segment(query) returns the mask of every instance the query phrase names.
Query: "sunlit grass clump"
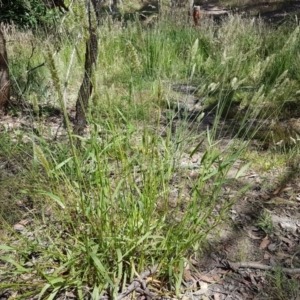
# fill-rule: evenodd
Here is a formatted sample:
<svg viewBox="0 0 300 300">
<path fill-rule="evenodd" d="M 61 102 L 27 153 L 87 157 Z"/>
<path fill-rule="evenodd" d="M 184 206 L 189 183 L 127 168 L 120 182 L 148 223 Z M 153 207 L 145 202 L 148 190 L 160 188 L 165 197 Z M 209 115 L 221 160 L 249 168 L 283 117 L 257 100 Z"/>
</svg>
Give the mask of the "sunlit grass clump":
<svg viewBox="0 0 300 300">
<path fill-rule="evenodd" d="M 4 211 L 2 224 L 9 233 L 1 246 L 0 288 L 15 290 L 19 299 L 39 294 L 41 298 L 52 298 L 64 291 L 72 291 L 81 299 L 88 293 L 94 300 L 107 293 L 113 298 L 139 273 L 157 265 L 157 270 L 150 285 L 158 294 L 166 288 L 179 295 L 185 266 L 193 259 L 199 258 L 206 247 L 207 235 L 223 221 L 229 208 L 246 191 L 247 186 L 240 187 L 233 198 L 224 196 L 224 189 L 232 187 L 249 165 L 238 161 L 250 141 L 264 124 L 255 120 L 274 120 L 296 114 L 299 100 L 299 64 L 294 63 L 299 57 L 299 27 L 274 30 L 258 20 L 242 19 L 238 16 L 230 16 L 219 25 L 208 19 L 203 19 L 200 28 L 193 28 L 183 22 L 179 25 L 167 19 L 161 19 L 148 28 L 136 19 L 126 23 L 107 21 L 99 29 L 99 57 L 93 80 L 94 90 L 88 114 L 89 124 L 86 136 L 74 136 L 70 127 L 66 138 L 54 141 L 28 133 L 20 133 L 31 136 L 24 149 L 24 139 L 9 140 L 15 132 L 8 132 L 0 138 L 7 141 L 1 144 L 4 159 L 9 155 L 3 146 L 8 144 L 14 148 L 15 157 L 25 149 L 28 159 L 22 162 L 22 184 L 22 193 L 32 200 L 32 208 L 24 214 L 30 221 L 20 234 L 14 232 Z M 73 107 L 82 74 L 83 55 L 78 52 L 83 46 L 87 34 L 82 28 L 74 45 L 62 27 L 60 50 L 57 54 L 52 43 L 38 44 L 39 50 L 35 63 L 42 57 L 45 61 L 45 71 L 39 70 L 38 76 L 42 76 L 41 87 L 50 77 L 51 103 L 60 107 L 65 114 Z M 164 109 L 171 107 L 173 83 L 196 86 L 195 96 L 203 99 L 203 106 L 215 116 L 213 123 L 203 129 L 200 125 L 205 113 L 191 123 L 188 116 L 179 121 L 177 112 L 169 111 L 170 117 L 164 116 Z M 232 139 L 233 143 L 222 143 L 220 128 Z M 21 67 L 13 64 L 12 73 L 16 77 Z M 26 94 L 37 93 L 36 87 L 28 86 Z M 22 64 L 24 57 L 15 57 L 15 63 Z M 288 100 L 293 104 L 293 110 L 284 105 Z M 23 86 L 16 81 L 15 85 L 21 93 Z M 236 171 L 233 176 L 228 174 L 234 166 Z M 198 163 L 191 163 L 198 154 Z M 227 119 L 231 120 L 227 125 L 221 122 Z M 80 147 L 76 147 L 76 140 L 80 140 Z M 45 37 L 36 36 L 37 41 Z M 12 176 L 12 182 L 19 179 Z"/>
</svg>

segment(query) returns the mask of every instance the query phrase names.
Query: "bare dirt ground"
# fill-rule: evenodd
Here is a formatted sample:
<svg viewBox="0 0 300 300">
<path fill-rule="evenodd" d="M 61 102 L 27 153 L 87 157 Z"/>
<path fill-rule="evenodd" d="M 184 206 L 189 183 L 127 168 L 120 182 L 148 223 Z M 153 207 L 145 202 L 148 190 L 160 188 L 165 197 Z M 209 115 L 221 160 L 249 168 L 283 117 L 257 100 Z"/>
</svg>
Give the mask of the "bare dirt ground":
<svg viewBox="0 0 300 300">
<path fill-rule="evenodd" d="M 237 180 L 235 187 L 224 187 L 223 194 L 224 199 L 234 198 L 240 187 L 250 184 L 250 188 L 243 197 L 238 198 L 230 211 L 230 216 L 223 227 L 209 235 L 209 247 L 202 258 L 192 261 L 194 268 L 186 268 L 185 281 L 186 292 L 182 294 L 183 299 L 300 299 L 300 285 L 293 289 L 287 285 L 290 279 L 300 280 L 300 185 L 299 181 L 300 175 L 299 163 L 297 159 L 292 163 L 287 162 L 280 169 L 270 165 L 269 170 L 262 171 L 250 167 L 242 178 Z M 182 93 L 186 92 L 183 102 L 180 107 L 189 111 L 192 120 L 190 126 L 192 131 L 195 125 L 200 132 L 213 124 L 214 115 L 203 119 L 201 125 L 195 121 L 195 114 L 200 114 L 199 101 L 202 100 L 192 96 L 195 87 L 175 85 L 175 90 Z M 197 178 L 197 166 L 199 166 L 202 155 L 200 151 L 190 158 L 188 154 L 182 157 L 181 165 L 187 169 L 186 174 L 189 178 Z M 253 140 L 251 148 L 268 161 L 268 152 L 261 147 L 257 147 L 257 143 Z M 281 279 L 281 286 L 276 287 L 273 270 L 280 270 L 287 276 Z M 227 131 L 220 129 L 219 136 L 225 146 L 232 141 Z M 244 162 L 238 160 L 227 176 L 233 177 Z M 175 120 L 174 126 L 181 121 Z M 224 128 L 222 121 L 219 125 Z M 231 123 L 231 119 L 224 122 Z"/>
</svg>

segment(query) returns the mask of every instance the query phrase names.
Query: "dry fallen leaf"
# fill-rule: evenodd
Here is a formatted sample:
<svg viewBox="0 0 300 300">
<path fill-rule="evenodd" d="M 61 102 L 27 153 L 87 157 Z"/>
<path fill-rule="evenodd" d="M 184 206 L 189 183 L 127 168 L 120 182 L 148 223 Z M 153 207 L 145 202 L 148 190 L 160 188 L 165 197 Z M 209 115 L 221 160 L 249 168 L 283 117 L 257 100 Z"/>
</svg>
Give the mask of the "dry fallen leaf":
<svg viewBox="0 0 300 300">
<path fill-rule="evenodd" d="M 245 279 L 243 279 L 240 281 L 248 287 L 250 287 L 250 282 L 249 282 Z"/>
<path fill-rule="evenodd" d="M 200 274 L 197 274 L 197 277 L 202 281 L 209 283 L 214 283 L 215 281 L 213 277 L 208 276 Z"/>
<path fill-rule="evenodd" d="M 253 296 L 249 294 L 242 292 L 242 294 L 244 298 L 242 299 L 253 299 Z"/>
<path fill-rule="evenodd" d="M 282 189 L 282 187 L 280 187 L 276 189 L 273 193 L 273 195 L 276 195 L 280 193 Z"/>
<path fill-rule="evenodd" d="M 256 236 L 251 233 L 251 231 L 247 231 L 248 236 L 252 239 L 257 240 L 257 239 L 261 239 L 261 237 Z"/>
<path fill-rule="evenodd" d="M 260 197 L 265 200 L 269 200 L 271 198 L 270 195 L 266 194 L 262 194 Z"/>
<path fill-rule="evenodd" d="M 249 276 L 252 284 L 256 286 L 257 284 L 257 283 L 253 274 L 254 273 L 250 273 Z"/>
<path fill-rule="evenodd" d="M 26 227 L 21 224 L 18 223 L 14 225 L 13 228 L 15 231 L 20 232 L 24 231 L 25 228 Z"/>
<path fill-rule="evenodd" d="M 213 274 L 212 277 L 214 280 L 216 282 L 220 280 L 220 278 L 218 274 Z"/>
<path fill-rule="evenodd" d="M 261 249 L 265 249 L 270 243 L 270 239 L 269 241 L 268 236 L 266 236 L 262 241 L 260 244 L 259 248 Z"/>
<path fill-rule="evenodd" d="M 291 190 L 293 188 L 291 187 L 287 187 L 289 186 L 285 187 L 280 187 L 276 189 L 273 193 L 273 195 L 277 195 L 285 191 Z"/>
<path fill-rule="evenodd" d="M 294 243 L 289 239 L 285 237 L 281 236 L 279 236 L 280 239 L 287 244 L 288 244 L 289 247 L 293 247 Z"/>
<path fill-rule="evenodd" d="M 219 300 L 220 299 L 220 295 L 222 294 L 216 293 L 212 296 L 214 296 L 214 300 Z"/>
<path fill-rule="evenodd" d="M 190 270 L 186 269 L 185 269 L 183 273 L 183 277 L 185 281 L 192 281 L 193 280 Z"/>
<path fill-rule="evenodd" d="M 30 219 L 24 219 L 20 221 L 19 224 L 26 226 L 27 225 L 32 222 L 31 221 Z"/>
<path fill-rule="evenodd" d="M 268 250 L 273 251 L 275 251 L 277 247 L 276 243 L 272 243 L 268 246 Z"/>
</svg>

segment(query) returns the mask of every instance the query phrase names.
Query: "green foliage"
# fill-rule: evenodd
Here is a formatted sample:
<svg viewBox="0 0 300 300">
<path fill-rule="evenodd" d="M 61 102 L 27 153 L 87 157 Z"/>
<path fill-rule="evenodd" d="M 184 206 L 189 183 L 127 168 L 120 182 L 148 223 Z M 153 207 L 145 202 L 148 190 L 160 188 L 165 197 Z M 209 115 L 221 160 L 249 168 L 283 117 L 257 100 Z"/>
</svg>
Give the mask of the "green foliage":
<svg viewBox="0 0 300 300">
<path fill-rule="evenodd" d="M 55 14 L 46 10 L 45 6 L 41 0 L 16 0 L 12 1 L 6 0 L 0 1 L 0 16 L 1 22 L 9 24 L 13 23 L 21 27 L 31 28 L 35 28 L 38 26 L 44 25 L 53 21 L 53 17 L 55 17 Z"/>
<path fill-rule="evenodd" d="M 257 226 L 263 230 L 266 234 L 270 234 L 272 231 L 274 227 L 272 219 L 272 215 L 266 210 L 264 210 L 259 218 L 258 222 L 256 223 L 256 227 Z"/>
<path fill-rule="evenodd" d="M 160 271 L 154 275 L 163 285 L 166 281 L 179 294 L 185 265 L 191 257 L 200 256 L 210 232 L 222 222 L 235 200 L 243 195 L 248 186 L 235 187 L 236 181 L 248 167 L 248 163 L 231 176 L 230 172 L 259 128 L 252 120 L 259 118 L 275 118 L 283 113 L 281 109 L 283 103 L 292 98 L 297 105 L 299 65 L 294 65 L 290 56 L 285 57 L 291 49 L 294 55 L 299 55 L 298 30 L 272 32 L 263 24 L 234 16 L 218 26 L 205 19 L 199 29 L 167 20 L 160 21 L 151 27 L 145 27 L 137 20 L 124 25 L 117 22 L 104 22 L 99 31 L 99 58 L 93 78 L 94 92 L 90 100 L 88 133 L 82 137 L 74 136 L 69 122 L 66 123 L 68 137 L 55 138 L 53 133 L 40 137 L 30 133 L 17 135 L 14 130 L 8 133 L 19 138 L 14 142 L 3 142 L 2 156 L 7 158 L 15 146 L 18 150 L 16 156 L 26 153 L 26 164 L 21 166 L 26 175 L 19 182 L 18 188 L 33 201 L 35 210 L 27 212 L 33 221 L 25 230 L 33 235 L 10 235 L 0 248 L 1 259 L 6 265 L 0 271 L 1 281 L 0 288 L 18 289 L 22 296 L 26 293 L 39 294 L 41 298 L 53 299 L 63 290 L 76 290 L 79 298 L 83 299 L 87 289 L 95 300 L 106 291 L 113 297 L 138 273 L 157 264 Z M 11 68 L 15 78 L 27 73 L 23 66 L 30 55 L 30 43 L 40 50 L 33 53 L 30 66 L 34 66 L 43 60 L 46 67 L 31 75 L 31 86 L 23 96 L 27 101 L 31 97 L 39 104 L 44 96 L 43 87 L 48 84 L 51 104 L 58 103 L 67 121 L 69 108 L 73 107 L 82 78 L 86 19 L 78 25 L 66 18 L 67 25 L 60 24 L 60 37 L 49 36 L 47 42 L 42 43 L 36 34 L 29 43 L 24 37 L 19 44 L 22 50 L 16 53 Z M 205 105 L 213 110 L 216 116 L 212 125 L 203 130 L 200 118 L 192 123 L 188 115 L 174 122 L 177 112 L 167 111 L 171 116 L 162 121 L 161 109 L 169 106 L 175 95 L 171 85 L 178 82 L 197 86 L 194 96 L 204 99 Z M 234 142 L 225 145 L 219 139 L 220 127 L 230 133 Z M 238 115 L 239 127 L 234 129 L 231 122 L 226 129 L 223 120 Z M 266 231 L 271 230 L 269 216 L 264 214 L 259 225 Z M 189 173 L 189 161 L 199 154 L 199 164 L 194 165 L 196 176 Z M 30 147 L 22 148 L 23 138 L 30 135 Z M 76 138 L 81 140 L 81 148 L 74 147 Z M 237 190 L 233 197 L 223 191 Z M 13 221 L 7 219 L 3 224 L 12 232 L 8 223 Z M 73 7 L 80 15 L 85 9 Z M 21 86 L 25 85 L 27 79 L 22 77 Z M 70 28 L 76 32 L 69 35 Z"/>
<path fill-rule="evenodd" d="M 99 142 L 98 135 L 98 120 L 94 119 L 95 125 L 90 138 L 82 138 L 82 149 L 77 154 L 78 163 L 69 151 L 62 157 L 61 150 L 46 145 L 33 144 L 33 163 L 39 178 L 35 184 L 35 193 L 45 198 L 52 209 L 51 218 L 44 216 L 38 223 L 46 222 L 46 227 L 40 229 L 33 242 L 25 236 L 17 247 L 1 247 L 2 253 L 1 259 L 10 265 L 10 274 L 16 275 L 37 273 L 37 282 L 32 284 L 32 289 L 40 292 L 40 297 L 49 292 L 52 297 L 63 288 L 74 287 L 80 292 L 86 286 L 97 288 L 100 292 L 109 289 L 115 294 L 118 290 L 120 284 L 131 280 L 135 270 L 139 272 L 155 264 L 159 264 L 160 279 L 168 279 L 173 285 L 181 281 L 178 271 L 191 252 L 197 253 L 205 242 L 207 234 L 220 222 L 232 204 L 233 200 L 219 198 L 223 185 L 231 184 L 232 179 L 225 179 L 227 174 L 239 153 L 225 155 L 216 148 L 216 144 L 209 144 L 201 160 L 202 167 L 199 178 L 193 185 L 191 199 L 187 202 L 179 195 L 177 207 L 172 209 L 169 205 L 169 197 L 172 188 L 171 184 L 174 173 L 181 172 L 179 164 L 174 165 L 175 151 L 178 147 L 179 135 L 174 144 L 170 139 L 165 140 L 145 128 L 141 132 L 132 124 L 135 120 L 128 120 L 122 115 L 122 121 L 119 125 L 116 119 L 110 124 L 100 126 L 108 132 Z M 33 252 L 42 254 L 33 265 L 24 266 L 24 263 Z M 222 209 L 218 215 L 211 217 L 216 204 L 221 205 Z M 52 218 L 59 218 L 61 226 L 59 232 Z M 14 284 L 5 281 L 0 287 L 13 287 Z M 122 124 L 126 124 L 127 128 L 126 133 L 122 130 Z M 8 278 L 6 272 L 2 270 L 4 278 Z M 137 140 L 135 136 L 141 136 L 141 140 Z M 51 274 L 47 271 L 52 266 Z M 27 285 L 26 279 L 21 284 Z M 182 211 L 182 205 L 187 206 Z M 209 134 L 207 138 L 211 141 Z"/>
<path fill-rule="evenodd" d="M 269 286 L 267 290 L 268 294 L 268 298 L 266 299 L 282 300 L 289 299 L 298 299 L 300 295 L 299 284 L 297 281 L 297 279 L 291 278 L 287 275 L 279 268 L 275 270 L 275 273 L 269 276 Z"/>
</svg>

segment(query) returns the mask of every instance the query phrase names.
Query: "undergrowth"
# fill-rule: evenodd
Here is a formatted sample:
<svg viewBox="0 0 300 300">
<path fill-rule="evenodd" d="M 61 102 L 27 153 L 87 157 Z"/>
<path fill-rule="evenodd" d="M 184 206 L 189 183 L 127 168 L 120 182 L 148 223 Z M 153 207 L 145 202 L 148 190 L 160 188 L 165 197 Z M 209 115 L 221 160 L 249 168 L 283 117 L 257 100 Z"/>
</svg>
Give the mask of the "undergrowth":
<svg viewBox="0 0 300 300">
<path fill-rule="evenodd" d="M 32 209 L 27 209 L 23 216 L 30 221 L 19 233 L 15 233 L 7 211 L 2 213 L 2 228 L 11 235 L 2 234 L 0 273 L 1 279 L 0 288 L 14 290 L 17 300 L 39 294 L 39 298 L 53 299 L 64 291 L 74 291 L 80 300 L 87 294 L 94 300 L 106 294 L 113 298 L 139 273 L 150 267 L 158 266 L 151 287 L 163 294 L 166 287 L 179 296 L 185 267 L 192 257 L 200 257 L 208 234 L 222 222 L 233 203 L 247 190 L 248 186 L 242 186 L 233 199 L 223 196 L 224 188 L 231 187 L 249 166 L 237 164 L 249 142 L 264 125 L 256 120 L 276 120 L 280 117 L 295 116 L 299 108 L 299 65 L 294 61 L 299 59 L 299 27 L 274 30 L 259 20 L 248 20 L 233 15 L 219 25 L 205 18 L 198 29 L 183 23 L 179 26 L 168 19 L 161 19 L 146 28 L 138 19 L 125 23 L 105 21 L 99 30 L 99 58 L 94 80 L 95 90 L 90 104 L 88 133 L 82 137 L 74 137 L 70 129 L 68 135 L 57 140 L 52 136 L 46 138 L 27 131 L 21 132 L 18 139 L 11 138 L 17 133 L 9 130 L 1 135 L 1 146 L 5 138 L 22 158 L 26 152 L 26 161 L 14 160 L 14 164 L 21 166 L 23 175 L 18 187 L 26 197 L 31 199 Z M 51 72 L 52 77 L 48 84 L 51 104 L 66 112 L 73 107 L 82 74 L 83 57 L 79 50 L 83 47 L 86 36 L 85 29 L 75 26 L 79 39 L 68 39 L 67 28 L 61 27 L 60 51 L 56 52 L 55 37 L 50 35 L 42 44 L 40 35 L 32 38 L 37 40 L 37 52 L 27 50 L 29 43 L 21 43 L 28 54 L 32 52 L 32 66 L 43 58 L 45 65 L 35 71 L 40 83 L 40 91 L 33 79 L 22 96 L 38 102 L 46 98 L 44 86 Z M 163 119 L 165 109 L 169 107 L 172 100 L 172 84 L 177 83 L 196 86 L 195 96 L 204 99 L 203 106 L 216 116 L 211 126 L 201 127 L 202 114 L 192 123 L 188 115 L 174 125 L 179 115 L 172 110 L 170 119 Z M 9 44 L 12 77 L 17 79 L 26 59 L 19 53 L 11 53 L 13 46 Z M 197 176 L 189 176 L 190 162 L 196 154 L 201 157 L 196 168 Z M 222 134 L 230 135 L 234 142 L 226 145 L 222 142 Z M 14 83 L 18 92 L 22 92 L 25 78 Z M 283 105 L 288 101 L 296 103 L 296 112 Z M 77 149 L 72 141 L 77 138 L 81 139 L 81 147 Z M 234 177 L 227 175 L 234 165 L 237 169 Z M 10 155 L 2 148 L 1 162 Z M 20 180 L 13 176 L 8 179 L 12 182 Z M 229 126 L 222 121 L 230 118 Z M 18 193 L 11 192 L 17 199 Z"/>
</svg>

